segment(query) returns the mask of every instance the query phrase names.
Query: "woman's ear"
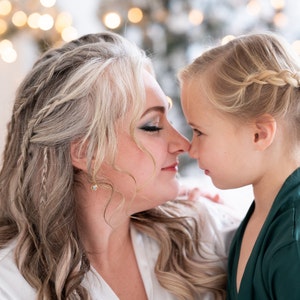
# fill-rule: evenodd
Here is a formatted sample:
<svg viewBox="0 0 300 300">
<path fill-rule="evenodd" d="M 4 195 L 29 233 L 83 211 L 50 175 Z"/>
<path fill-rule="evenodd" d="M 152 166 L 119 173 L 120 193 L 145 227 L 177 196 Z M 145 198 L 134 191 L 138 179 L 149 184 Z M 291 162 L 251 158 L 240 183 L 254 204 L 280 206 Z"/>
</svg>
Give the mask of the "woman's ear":
<svg viewBox="0 0 300 300">
<path fill-rule="evenodd" d="M 256 119 L 254 125 L 254 132 L 253 141 L 255 146 L 257 150 L 264 150 L 268 148 L 272 143 L 274 139 L 276 133 L 277 127 L 277 123 L 274 117 L 269 114 L 264 114 Z"/>
<path fill-rule="evenodd" d="M 71 154 L 71 158 L 73 166 L 80 170 L 87 171 L 87 161 L 85 148 L 81 143 L 77 141 L 72 141 L 74 142 L 71 142 L 70 150 Z"/>
</svg>

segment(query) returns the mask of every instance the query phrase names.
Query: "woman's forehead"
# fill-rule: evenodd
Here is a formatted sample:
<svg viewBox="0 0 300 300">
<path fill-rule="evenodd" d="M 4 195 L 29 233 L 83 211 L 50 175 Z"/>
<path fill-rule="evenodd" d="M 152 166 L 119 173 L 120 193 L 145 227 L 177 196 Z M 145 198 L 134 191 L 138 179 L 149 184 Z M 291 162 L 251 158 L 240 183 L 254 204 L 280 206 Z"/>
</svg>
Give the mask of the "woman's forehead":
<svg viewBox="0 0 300 300">
<path fill-rule="evenodd" d="M 146 95 L 146 106 L 164 106 L 167 110 L 170 106 L 170 99 L 165 95 L 160 86 L 153 75 L 152 75 L 146 71 L 144 73 L 144 80 Z"/>
</svg>

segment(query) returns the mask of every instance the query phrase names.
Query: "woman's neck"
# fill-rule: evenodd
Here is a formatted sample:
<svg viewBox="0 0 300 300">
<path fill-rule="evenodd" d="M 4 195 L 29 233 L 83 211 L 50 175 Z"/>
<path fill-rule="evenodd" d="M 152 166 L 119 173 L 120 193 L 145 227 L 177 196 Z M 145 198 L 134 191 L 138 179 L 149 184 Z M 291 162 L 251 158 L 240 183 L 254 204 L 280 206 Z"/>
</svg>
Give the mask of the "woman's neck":
<svg viewBox="0 0 300 300">
<path fill-rule="evenodd" d="M 77 219 L 79 235 L 87 253 L 103 255 L 103 257 L 118 251 L 127 244 L 131 244 L 130 231 L 130 216 L 123 210 L 119 200 L 111 200 L 109 205 L 107 204 L 110 196 L 101 191 L 96 192 L 85 189 L 82 193 L 78 190 L 77 197 Z"/>
</svg>

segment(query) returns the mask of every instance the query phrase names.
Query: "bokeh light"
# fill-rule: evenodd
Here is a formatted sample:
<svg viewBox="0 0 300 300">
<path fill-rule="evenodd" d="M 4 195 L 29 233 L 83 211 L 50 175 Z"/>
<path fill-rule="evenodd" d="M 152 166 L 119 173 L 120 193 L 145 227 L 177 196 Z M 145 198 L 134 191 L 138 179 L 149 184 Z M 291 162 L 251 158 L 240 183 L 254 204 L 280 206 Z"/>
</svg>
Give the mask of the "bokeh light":
<svg viewBox="0 0 300 300">
<path fill-rule="evenodd" d="M 40 0 L 41 5 L 43 5 L 45 7 L 50 8 L 48 7 L 53 7 L 55 5 L 56 1 L 57 0 Z"/>
<path fill-rule="evenodd" d="M 6 0 L 0 0 L 0 15 L 4 15 L 3 16 L 7 15 L 11 12 L 12 8 L 12 5 L 10 1 Z"/>
<path fill-rule="evenodd" d="M 18 11 L 14 13 L 12 17 L 12 23 L 17 27 L 22 27 L 26 25 L 27 21 L 27 16 L 25 12 L 23 11 Z"/>
<path fill-rule="evenodd" d="M 114 29 L 118 28 L 120 26 L 121 22 L 121 18 L 119 14 L 115 12 L 110 12 L 106 14 L 105 14 L 103 18 L 103 22 L 107 28 Z"/>
<path fill-rule="evenodd" d="M 132 7 L 134 8 L 130 8 L 128 12 L 128 17 L 129 21 L 133 23 L 137 23 L 141 22 L 141 21 L 143 18 L 143 13 L 141 9 L 137 7 Z"/>
</svg>

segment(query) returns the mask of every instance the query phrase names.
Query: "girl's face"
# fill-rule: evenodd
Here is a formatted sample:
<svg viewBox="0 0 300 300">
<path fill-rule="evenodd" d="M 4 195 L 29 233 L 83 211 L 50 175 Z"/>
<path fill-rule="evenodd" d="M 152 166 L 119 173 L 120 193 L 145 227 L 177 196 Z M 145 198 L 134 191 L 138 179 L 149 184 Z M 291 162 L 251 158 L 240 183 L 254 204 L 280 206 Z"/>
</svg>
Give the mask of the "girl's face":
<svg viewBox="0 0 300 300">
<path fill-rule="evenodd" d="M 193 137 L 189 153 L 191 157 L 197 159 L 199 167 L 204 171 L 206 175 L 210 176 L 215 186 L 222 189 L 227 189 L 240 187 L 252 183 L 253 177 L 253 168 L 255 168 L 256 156 L 253 146 L 253 126 L 247 123 L 241 124 L 227 115 L 216 110 L 206 97 L 205 88 L 200 83 L 202 78 L 197 78 L 188 83 L 183 83 L 181 91 L 181 102 L 184 114 L 186 119 L 193 131 Z"/>
<path fill-rule="evenodd" d="M 129 127 L 131 120 L 131 114 L 127 116 L 122 124 L 117 124 L 118 148 L 115 163 L 117 170 L 108 165 L 103 165 L 99 172 L 109 178 L 115 188 L 123 195 L 125 200 L 131 201 L 129 207 L 129 214 L 152 208 L 169 200 L 176 198 L 179 191 L 179 185 L 176 177 L 178 165 L 178 156 L 189 149 L 190 144 L 183 136 L 178 133 L 168 121 L 167 116 L 169 105 L 167 98 L 152 75 L 145 71 L 144 74 L 144 79 L 146 91 L 146 104 L 142 116 L 138 122 L 135 131 L 135 136 L 140 146 L 137 145 L 130 134 Z"/>
</svg>

